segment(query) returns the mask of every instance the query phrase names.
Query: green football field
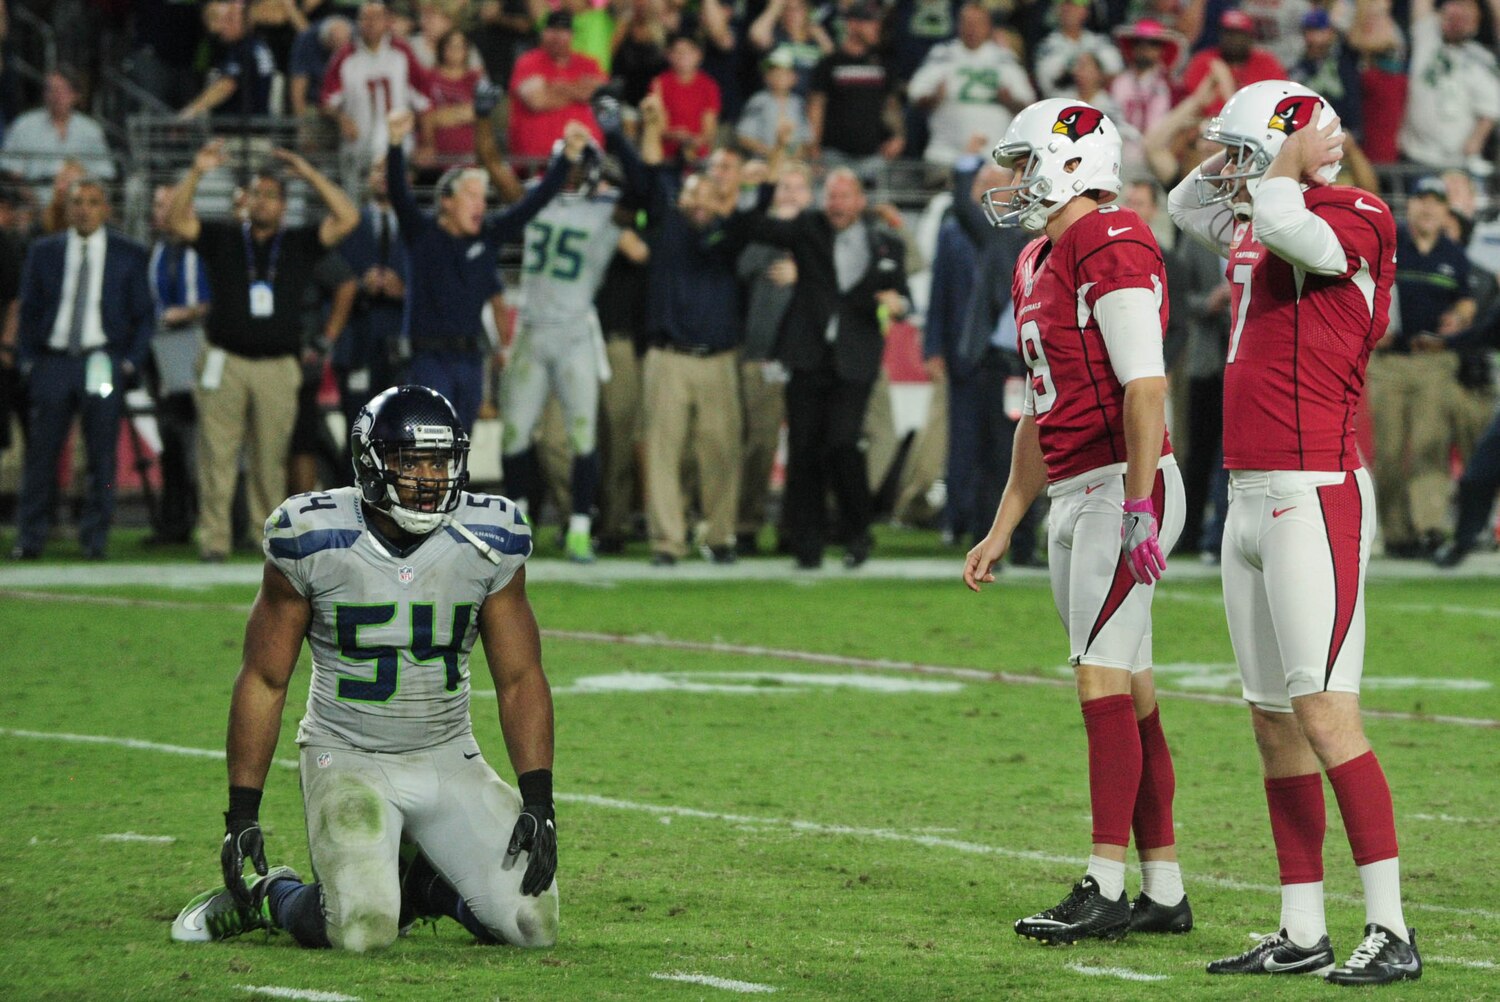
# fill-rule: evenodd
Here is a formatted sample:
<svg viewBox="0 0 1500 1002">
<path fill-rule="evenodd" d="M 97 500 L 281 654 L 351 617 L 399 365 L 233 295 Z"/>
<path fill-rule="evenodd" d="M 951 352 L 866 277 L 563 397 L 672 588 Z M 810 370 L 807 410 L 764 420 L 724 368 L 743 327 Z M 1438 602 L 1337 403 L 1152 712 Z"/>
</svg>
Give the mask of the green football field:
<svg viewBox="0 0 1500 1002">
<path fill-rule="evenodd" d="M 1204 962 L 1242 949 L 1277 923 L 1276 868 L 1258 770 L 1214 579 L 1168 579 L 1156 603 L 1155 644 L 1165 727 L 1176 758 L 1178 838 L 1198 926 L 1191 935 L 1049 949 L 1014 936 L 1012 920 L 1056 902 L 1081 872 L 1089 835 L 1084 732 L 1044 579 L 1013 573 L 979 597 L 948 578 L 911 581 L 831 571 L 806 577 L 741 569 L 700 579 L 628 580 L 601 569 L 566 583 L 534 560 L 531 586 L 556 704 L 562 934 L 557 948 L 539 953 L 477 946 L 455 922 L 420 928 L 387 952 L 359 957 L 297 950 L 285 934 L 196 946 L 169 942 L 168 924 L 188 897 L 217 883 L 224 794 L 223 727 L 255 566 L 229 565 L 234 584 L 153 571 L 112 575 L 76 564 L 41 585 L 0 572 L 0 753 L 0 999 L 722 999 L 741 993 L 819 999 L 1314 998 L 1341 991 L 1307 978 L 1224 982 L 1201 973 Z M 1382 998 L 1500 998 L 1500 691 L 1500 579 L 1378 579 L 1368 587 L 1367 726 L 1394 789 L 1408 911 L 1428 966 L 1421 983 L 1379 991 Z M 309 866 L 292 743 L 308 680 L 303 654 L 262 812 L 273 863 Z M 1327 859 L 1330 927 L 1340 960 L 1355 946 L 1363 920 L 1358 883 L 1331 791 Z M 491 762 L 510 779 L 488 677 L 475 653 L 474 725 Z"/>
</svg>

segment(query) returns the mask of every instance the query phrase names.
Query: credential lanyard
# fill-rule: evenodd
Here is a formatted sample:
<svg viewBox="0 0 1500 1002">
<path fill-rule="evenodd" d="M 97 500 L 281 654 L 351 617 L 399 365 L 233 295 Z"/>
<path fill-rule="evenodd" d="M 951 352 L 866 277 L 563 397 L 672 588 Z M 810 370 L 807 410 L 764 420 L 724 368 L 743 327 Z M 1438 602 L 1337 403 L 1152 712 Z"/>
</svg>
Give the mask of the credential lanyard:
<svg viewBox="0 0 1500 1002">
<path fill-rule="evenodd" d="M 242 233 L 244 242 L 249 284 L 253 286 L 257 281 L 254 249 L 250 231 L 251 225 L 247 222 L 242 225 Z M 283 230 L 278 228 L 272 242 L 269 250 L 265 282 L 269 285 L 274 285 L 276 270 Z"/>
</svg>

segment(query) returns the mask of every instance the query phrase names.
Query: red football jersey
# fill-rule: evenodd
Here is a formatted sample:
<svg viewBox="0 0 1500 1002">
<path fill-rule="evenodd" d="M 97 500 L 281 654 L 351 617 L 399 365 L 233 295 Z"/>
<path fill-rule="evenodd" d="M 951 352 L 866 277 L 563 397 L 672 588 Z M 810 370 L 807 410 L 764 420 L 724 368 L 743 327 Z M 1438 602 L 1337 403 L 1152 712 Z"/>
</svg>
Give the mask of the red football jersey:
<svg viewBox="0 0 1500 1002">
<path fill-rule="evenodd" d="M 1336 471 L 1355 469 L 1362 465 L 1356 449 L 1354 415 L 1362 393 L 1369 352 L 1386 332 L 1395 267 L 1396 229 L 1388 205 L 1370 193 L 1346 185 L 1310 188 L 1304 195 L 1307 208 L 1332 226 L 1347 257 L 1345 272 L 1336 276 L 1309 275 L 1273 254 L 1255 239 L 1252 222 L 1238 223 L 1231 242 L 1227 272 L 1231 285 L 1231 335 L 1225 372 L 1224 407 L 1224 461 L 1228 469 Z"/>
<path fill-rule="evenodd" d="M 1159 304 L 1163 332 L 1168 318 L 1165 269 L 1159 247 L 1148 225 L 1132 210 L 1113 204 L 1086 215 L 1068 228 L 1054 245 L 1045 236 L 1030 243 L 1021 254 L 1013 279 L 1012 297 L 1018 331 L 1019 350 L 1030 371 L 1036 423 L 1051 483 L 1127 460 L 1123 416 L 1124 391 L 1113 370 L 1093 309 L 1100 296 L 1121 288 L 1151 289 Z M 1163 440 L 1163 455 L 1171 453 L 1170 440 Z"/>
</svg>

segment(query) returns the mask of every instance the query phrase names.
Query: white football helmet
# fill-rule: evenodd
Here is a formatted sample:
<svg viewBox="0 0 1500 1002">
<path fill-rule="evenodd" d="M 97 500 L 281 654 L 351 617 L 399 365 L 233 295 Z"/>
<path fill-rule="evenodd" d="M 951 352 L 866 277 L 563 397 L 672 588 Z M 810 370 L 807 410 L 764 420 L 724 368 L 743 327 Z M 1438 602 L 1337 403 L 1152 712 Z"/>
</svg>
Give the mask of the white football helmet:
<svg viewBox="0 0 1500 1002">
<path fill-rule="evenodd" d="M 1256 82 L 1242 88 L 1232 96 L 1206 130 L 1205 138 L 1226 147 L 1226 162 L 1217 174 L 1199 176 L 1196 189 L 1200 203 L 1205 206 L 1233 200 L 1242 188 L 1253 198 L 1261 179 L 1290 134 L 1310 125 L 1323 126 L 1335 117 L 1334 109 L 1321 95 L 1302 84 L 1286 80 Z M 1336 163 L 1320 169 L 1319 173 L 1331 183 L 1336 177 L 1340 166 Z M 1236 215 L 1248 218 L 1250 206 L 1243 201 L 1233 204 Z"/>
<path fill-rule="evenodd" d="M 998 227 L 1020 226 L 1032 233 L 1043 231 L 1049 218 L 1075 197 L 1091 190 L 1106 194 L 1100 201 L 1109 201 L 1121 191 L 1120 169 L 1122 146 L 1118 129 L 1099 109 L 1078 100 L 1055 98 L 1035 102 L 1017 114 L 992 154 L 997 165 L 1017 171 L 1012 184 L 990 189 L 982 195 L 982 203 L 991 222 Z"/>
</svg>

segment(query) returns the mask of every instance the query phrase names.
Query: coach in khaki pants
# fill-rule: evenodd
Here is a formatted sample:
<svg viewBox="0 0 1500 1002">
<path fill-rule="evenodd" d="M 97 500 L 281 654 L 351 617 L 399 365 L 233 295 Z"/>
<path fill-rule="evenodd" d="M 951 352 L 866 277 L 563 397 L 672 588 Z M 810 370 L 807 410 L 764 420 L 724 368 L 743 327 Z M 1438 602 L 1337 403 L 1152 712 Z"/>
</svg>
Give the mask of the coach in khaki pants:
<svg viewBox="0 0 1500 1002">
<path fill-rule="evenodd" d="M 301 321 L 306 292 L 317 261 L 359 224 L 358 209 L 343 192 L 296 154 L 277 149 L 276 157 L 318 194 L 330 211 L 319 226 L 285 227 L 286 186 L 279 174 L 257 171 L 248 185 L 245 221 L 201 222 L 192 205 L 201 176 L 226 164 L 222 141 L 211 141 L 197 154 L 190 170 L 175 191 L 168 216 L 168 227 L 198 250 L 214 302 L 205 322 L 208 347 L 201 361 L 195 398 L 199 414 L 200 558 L 210 562 L 222 561 L 232 548 L 230 509 L 242 445 L 246 452 L 251 525 L 260 525 L 285 498 L 287 457 L 301 382 Z"/>
<path fill-rule="evenodd" d="M 644 361 L 643 392 L 647 511 L 653 565 L 672 565 L 688 551 L 680 470 L 688 436 L 692 434 L 702 510 L 708 525 L 705 543 L 714 562 L 729 563 L 735 560 L 734 535 L 740 483 L 741 430 L 737 360 L 743 336 L 743 305 L 735 265 L 744 244 L 745 219 L 727 225 L 720 199 L 699 174 L 680 182 L 675 167 L 663 166 L 662 137 L 667 119 L 660 98 L 651 94 L 641 102 L 642 123 L 641 156 L 649 172 L 649 263 L 647 339 L 651 346 Z"/>
</svg>

